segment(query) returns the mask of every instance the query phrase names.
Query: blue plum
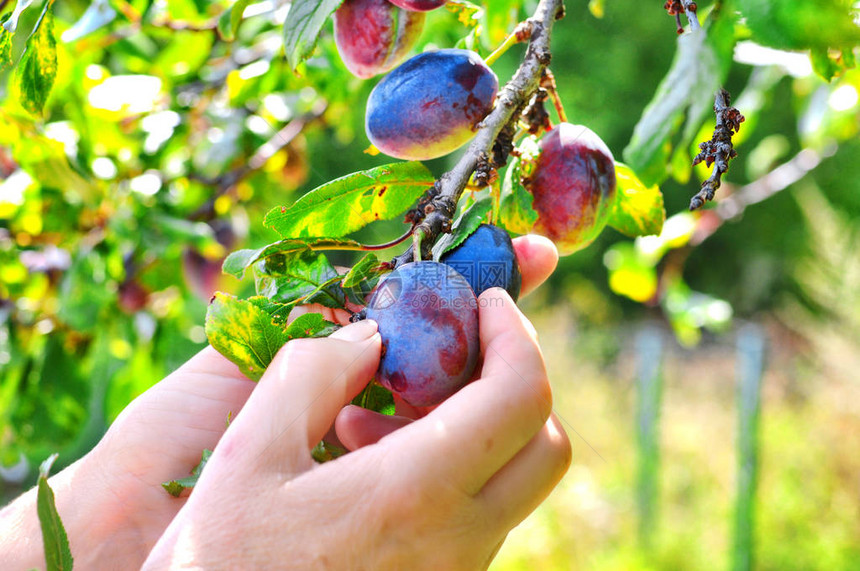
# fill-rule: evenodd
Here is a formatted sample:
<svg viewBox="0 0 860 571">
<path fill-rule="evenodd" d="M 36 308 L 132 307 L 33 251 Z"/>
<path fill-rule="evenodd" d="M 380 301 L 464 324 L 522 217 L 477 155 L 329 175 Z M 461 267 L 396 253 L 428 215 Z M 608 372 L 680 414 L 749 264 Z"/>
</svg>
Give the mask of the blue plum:
<svg viewBox="0 0 860 571">
<path fill-rule="evenodd" d="M 401 63 L 418 39 L 423 28 L 425 17 L 424 13 L 408 11 L 398 7 L 386 0 L 345 0 L 335 13 L 333 18 L 336 45 L 341 58 L 348 69 L 358 78 L 368 78 L 388 71 Z"/>
<path fill-rule="evenodd" d="M 446 49 L 419 54 L 411 58 L 387 75 L 373 90 L 368 99 L 365 127 L 369 140 L 382 152 L 393 157 L 410 160 L 427 160 L 445 155 L 460 147 L 473 137 L 476 127 L 492 109 L 499 85 L 497 76 L 475 52 L 459 49 Z"/>
<path fill-rule="evenodd" d="M 511 239 L 507 232 L 497 226 L 483 224 L 458 246 L 443 255 L 440 261 L 453 267 L 466 279 L 477 296 L 487 289 L 494 287 L 503 287 L 514 300 L 518 299 L 521 287 L 521 273 Z"/>
<path fill-rule="evenodd" d="M 383 345 L 383 352 L 376 378 L 384 386 L 413 406 L 430 406 L 440 403 L 458 390 L 470 380 L 478 360 L 479 340 L 477 298 L 466 280 L 450 266 L 432 261 L 419 261 L 405 264 L 396 269 L 381 282 L 371 298 L 367 308 L 367 318 L 377 321 Z"/>
</svg>

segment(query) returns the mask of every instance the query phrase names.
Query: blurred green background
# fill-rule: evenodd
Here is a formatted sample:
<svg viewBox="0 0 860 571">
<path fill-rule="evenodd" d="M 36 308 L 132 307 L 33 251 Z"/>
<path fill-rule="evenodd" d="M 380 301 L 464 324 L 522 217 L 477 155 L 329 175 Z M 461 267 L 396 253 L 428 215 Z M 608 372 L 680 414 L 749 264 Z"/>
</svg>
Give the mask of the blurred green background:
<svg viewBox="0 0 860 571">
<path fill-rule="evenodd" d="M 860 554 L 860 145 L 858 141 L 860 72 L 847 66 L 856 47 L 856 24 L 821 51 L 799 28 L 783 27 L 777 39 L 760 33 L 758 3 L 743 6 L 721 1 L 723 27 L 712 26 L 717 63 L 685 62 L 703 74 L 691 84 L 719 75 L 746 119 L 736 140 L 738 153 L 713 204 L 703 215 L 685 212 L 707 169 L 684 162 L 713 128 L 713 114 L 682 110 L 675 120 L 693 122 L 690 141 L 677 131 L 660 143 L 676 157 L 657 177 L 670 219 L 661 237 L 632 240 L 608 228 L 589 248 L 563 259 L 549 282 L 521 304 L 540 332 L 556 396 L 556 409 L 574 442 L 574 465 L 550 499 L 509 536 L 492 569 L 706 569 L 749 566 L 747 539 L 751 539 L 755 569 L 859 569 Z M 22 108 L 22 65 L 0 71 L 0 460 L 4 503 L 34 482 L 37 463 L 56 450 L 64 466 L 86 452 L 125 405 L 203 346 L 205 306 L 214 289 L 247 294 L 254 285 L 219 275 L 220 260 L 233 248 L 261 246 L 278 238 L 260 224 L 266 212 L 335 177 L 391 161 L 365 153 L 363 103 L 375 82 L 353 79 L 340 62 L 327 27 L 312 58 L 292 74 L 281 55 L 284 3 L 249 2 L 234 40 L 213 29 L 231 2 L 69 1 L 53 6 L 57 67 L 54 85 L 41 113 Z M 623 161 L 635 128 L 679 52 L 674 22 L 660 6 L 627 0 L 567 2 L 567 17 L 555 26 L 552 67 L 569 120 L 592 128 Z M 536 3 L 509 0 L 484 4 L 476 22 L 459 22 L 453 10 L 429 14 L 420 47 L 466 45 L 487 54 Z M 7 49 L 16 62 L 42 10 L 39 1 L 22 13 Z M 403 232 L 402 223 L 373 224 L 358 237 L 366 242 L 384 243 Z M 523 54 L 518 46 L 493 66 L 502 82 L 510 77 Z M 812 69 L 831 63 L 836 74 L 828 83 Z M 743 405 L 738 394 L 760 396 L 760 408 Z M 428 163 L 440 175 L 456 156 Z M 0 16 L 8 22 L 15 2 L 0 2 Z M 332 262 L 349 265 L 352 255 L 334 255 Z M 800 9 L 801 2 L 785 2 L 783 10 Z M 835 30 L 823 8 L 817 17 Z M 744 466 L 754 485 L 744 489 Z M 701 4 L 703 21 L 713 6 Z"/>
</svg>

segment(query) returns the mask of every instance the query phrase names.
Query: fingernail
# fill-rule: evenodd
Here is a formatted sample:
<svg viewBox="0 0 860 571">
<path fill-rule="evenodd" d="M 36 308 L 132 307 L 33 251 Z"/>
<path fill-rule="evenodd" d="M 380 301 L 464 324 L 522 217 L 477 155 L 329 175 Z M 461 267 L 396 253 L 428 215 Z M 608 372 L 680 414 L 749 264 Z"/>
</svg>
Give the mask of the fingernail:
<svg viewBox="0 0 860 571">
<path fill-rule="evenodd" d="M 331 335 L 330 337 L 352 342 L 361 342 L 367 340 L 377 332 L 378 328 L 376 321 L 366 319 L 359 322 L 348 325 L 340 329 Z"/>
</svg>

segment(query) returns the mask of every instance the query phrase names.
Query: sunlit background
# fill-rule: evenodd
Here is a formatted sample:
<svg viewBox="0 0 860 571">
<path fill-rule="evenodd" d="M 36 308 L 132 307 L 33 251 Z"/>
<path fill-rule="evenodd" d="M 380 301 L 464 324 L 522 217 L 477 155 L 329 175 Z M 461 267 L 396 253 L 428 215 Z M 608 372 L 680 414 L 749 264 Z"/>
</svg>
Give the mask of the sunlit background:
<svg viewBox="0 0 860 571">
<path fill-rule="evenodd" d="M 860 569 L 860 166 L 860 70 L 840 68 L 829 83 L 816 74 L 807 52 L 755 44 L 755 23 L 740 19 L 729 29 L 726 86 L 746 120 L 735 140 L 738 153 L 713 206 L 693 215 L 686 206 L 710 171 L 703 165 L 689 169 L 689 160 L 714 127 L 709 108 L 688 147 L 676 148 L 659 180 L 668 216 L 662 236 L 630 239 L 608 228 L 591 247 L 563 259 L 549 283 L 521 303 L 539 330 L 555 392 L 555 408 L 574 444 L 574 466 L 547 502 L 509 536 L 492 569 L 707 569 L 754 566 L 759 569 Z M 287 3 L 249 2 L 234 41 L 212 30 L 229 2 L 118 2 L 73 0 L 56 4 L 57 77 L 41 119 L 21 108 L 15 71 L 0 71 L 0 464 L 3 503 L 33 483 L 39 462 L 56 450 L 64 466 L 86 452 L 125 405 L 206 344 L 202 319 L 214 290 L 248 294 L 255 284 L 220 275 L 220 262 L 229 250 L 264 245 L 278 238 L 261 225 L 265 213 L 338 176 L 391 161 L 365 153 L 364 102 L 375 80 L 361 81 L 348 74 L 336 54 L 330 31 L 324 33 L 315 56 L 294 75 L 280 56 Z M 567 17 L 556 25 L 552 66 L 570 122 L 588 125 L 622 161 L 638 121 L 679 56 L 674 20 L 659 6 L 628 0 L 567 2 Z M 454 14 L 441 10 L 428 16 L 421 44 L 449 47 L 471 32 Z M 475 48 L 486 54 L 517 18 L 496 7 L 495 23 Z M 401 223 L 373 224 L 358 236 L 367 243 L 384 243 L 403 232 Z M 511 76 L 523 53 L 516 47 L 494 66 L 502 82 Z M 38 3 L 21 14 L 19 28 L 32 27 L 41 11 Z M 455 157 L 428 163 L 436 175 L 450 167 Z M 535 2 L 505 1 L 503 7 L 531 10 Z M 334 255 L 331 262 L 348 266 L 352 255 Z M 16 34 L 12 54 L 25 48 Z M 16 3 L 0 2 L 2 15 Z"/>
</svg>

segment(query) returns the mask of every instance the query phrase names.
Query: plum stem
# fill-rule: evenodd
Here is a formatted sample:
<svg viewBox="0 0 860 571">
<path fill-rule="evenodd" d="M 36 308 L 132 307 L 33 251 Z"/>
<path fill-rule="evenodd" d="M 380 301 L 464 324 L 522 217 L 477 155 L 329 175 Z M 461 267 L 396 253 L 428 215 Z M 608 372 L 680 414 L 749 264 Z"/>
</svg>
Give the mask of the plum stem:
<svg viewBox="0 0 860 571">
<path fill-rule="evenodd" d="M 499 47 L 486 57 L 485 62 L 487 66 L 491 66 L 513 46 L 529 39 L 531 35 L 531 24 L 528 21 L 519 23 L 515 29 L 503 42 Z"/>
<path fill-rule="evenodd" d="M 544 70 L 544 75 L 541 82 L 541 86 L 549 93 L 558 116 L 559 122 L 562 123 L 567 123 L 568 121 L 561 99 L 559 95 L 555 78 L 551 71 L 548 68 Z"/>
<path fill-rule="evenodd" d="M 550 43 L 552 26 L 556 20 L 564 16 L 564 0 L 541 0 L 535 10 L 534 15 L 517 28 L 528 29 L 529 44 L 523 61 L 510 81 L 500 90 L 494 109 L 478 126 L 476 134 L 467 150 L 452 169 L 441 176 L 436 186 L 438 193 L 434 194 L 425 211 L 427 215 L 416 228 L 416 234 L 420 233 L 420 240 L 391 261 L 394 268 L 420 257 L 421 242 L 432 245 L 441 233 L 449 232 L 457 204 L 472 174 L 483 157 L 494 156 L 493 149 L 500 134 L 509 125 L 516 124 L 522 111 L 539 88 L 543 72 L 549 65 L 551 60 Z"/>
<path fill-rule="evenodd" d="M 412 227 L 401 236 L 387 243 L 374 245 L 361 245 L 359 249 L 362 251 L 375 251 L 384 250 L 398 245 L 406 241 L 413 235 L 414 227 Z"/>
</svg>

